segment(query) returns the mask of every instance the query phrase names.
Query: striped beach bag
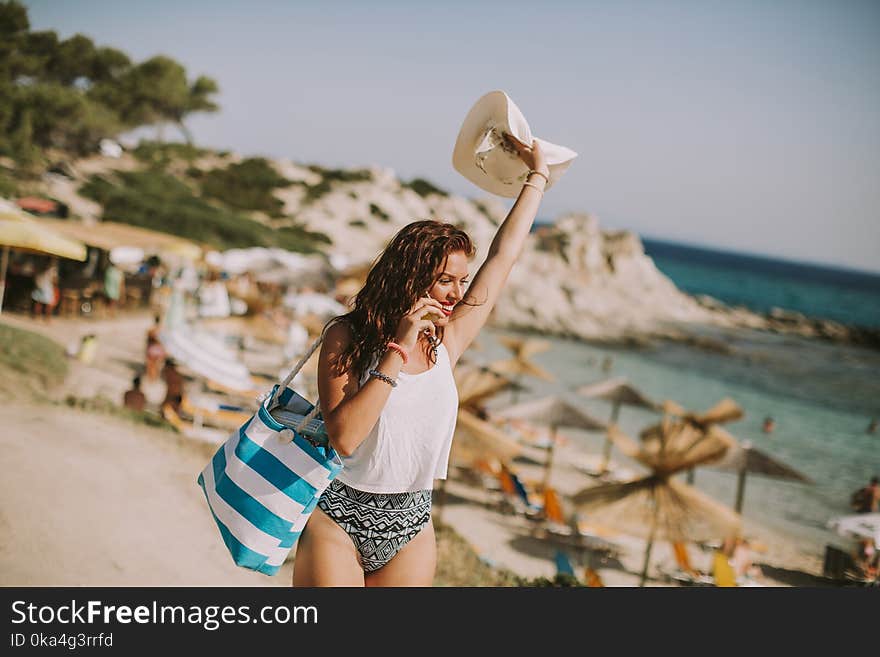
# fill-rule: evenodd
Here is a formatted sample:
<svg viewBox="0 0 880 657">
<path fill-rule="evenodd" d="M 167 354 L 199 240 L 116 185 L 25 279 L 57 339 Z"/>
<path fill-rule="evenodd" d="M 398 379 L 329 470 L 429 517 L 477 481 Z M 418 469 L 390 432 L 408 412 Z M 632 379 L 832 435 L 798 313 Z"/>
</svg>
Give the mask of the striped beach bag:
<svg viewBox="0 0 880 657">
<path fill-rule="evenodd" d="M 328 443 L 318 405 L 313 405 L 287 386 L 321 342 L 320 337 L 284 381 L 275 386 L 251 418 L 225 441 L 198 477 L 221 536 L 236 565 L 268 575 L 275 575 L 288 556 L 324 490 L 342 469 L 341 459 Z"/>
</svg>

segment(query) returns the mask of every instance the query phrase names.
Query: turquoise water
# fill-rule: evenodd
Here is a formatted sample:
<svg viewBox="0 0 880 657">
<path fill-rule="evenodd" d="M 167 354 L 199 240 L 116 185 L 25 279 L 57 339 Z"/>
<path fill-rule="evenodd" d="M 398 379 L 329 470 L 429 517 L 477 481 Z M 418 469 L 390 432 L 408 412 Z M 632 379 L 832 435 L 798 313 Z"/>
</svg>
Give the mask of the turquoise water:
<svg viewBox="0 0 880 657">
<path fill-rule="evenodd" d="M 706 294 L 731 305 L 742 305 L 759 312 L 767 312 L 776 307 L 800 312 L 811 317 L 832 319 L 845 324 L 869 327 L 880 327 L 880 275 L 838 268 L 786 261 L 751 255 L 714 250 L 646 239 L 643 243 L 646 251 L 661 271 L 674 281 L 679 289 L 692 294 Z"/>
<path fill-rule="evenodd" d="M 605 402 L 584 399 L 571 391 L 578 386 L 613 376 L 624 376 L 655 400 L 673 399 L 689 409 L 704 411 L 726 396 L 735 399 L 745 410 L 745 418 L 725 426 L 738 439 L 747 440 L 810 477 L 812 486 L 751 475 L 746 480 L 743 515 L 746 520 L 797 541 L 803 551 L 821 558 L 826 544 L 835 538 L 825 527 L 830 518 L 851 513 L 848 503 L 850 493 L 880 471 L 880 433 L 870 436 L 865 430 L 872 413 L 880 418 L 879 351 L 837 347 L 811 341 L 785 339 L 747 331 L 727 335 L 734 349 L 734 356 L 698 350 L 684 345 L 664 344 L 650 350 L 610 349 L 565 339 L 551 339 L 552 348 L 533 359 L 558 377 L 557 383 L 547 383 L 526 377 L 522 382 L 532 388 L 519 399 L 559 393 L 601 419 L 608 419 L 611 407 Z M 714 498 L 733 507 L 737 475 L 701 468 L 696 471 L 695 486 Z M 635 438 L 640 430 L 658 419 L 651 413 L 624 406 L 618 419 L 622 429 Z M 506 350 L 494 342 L 495 331 L 485 331 L 479 340 L 485 349 L 476 353 L 482 362 L 507 356 Z M 598 453 L 604 440 L 602 434 L 565 431 Z M 777 421 L 774 433 L 765 435 L 760 428 L 764 417 L 770 415 Z M 511 402 L 510 395 L 500 395 L 491 406 L 503 406 Z M 609 355 L 612 360 L 610 372 L 602 372 L 601 363 Z"/>
</svg>

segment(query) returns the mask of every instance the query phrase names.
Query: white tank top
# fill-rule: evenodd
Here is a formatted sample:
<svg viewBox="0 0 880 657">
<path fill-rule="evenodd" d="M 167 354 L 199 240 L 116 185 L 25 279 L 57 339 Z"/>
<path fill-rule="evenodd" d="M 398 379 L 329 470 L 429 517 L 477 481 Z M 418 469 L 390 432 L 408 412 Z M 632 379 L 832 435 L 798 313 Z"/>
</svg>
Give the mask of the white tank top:
<svg viewBox="0 0 880 657">
<path fill-rule="evenodd" d="M 434 479 L 445 479 L 458 408 L 458 394 L 453 376 L 450 358 L 445 346 L 441 343 L 438 348 L 437 362 L 427 371 L 417 374 L 398 373 L 398 384 L 392 391 L 377 421 L 366 438 L 350 457 L 341 457 L 344 467 L 337 477 L 341 482 L 360 490 L 373 493 L 398 493 L 432 489 Z"/>
</svg>

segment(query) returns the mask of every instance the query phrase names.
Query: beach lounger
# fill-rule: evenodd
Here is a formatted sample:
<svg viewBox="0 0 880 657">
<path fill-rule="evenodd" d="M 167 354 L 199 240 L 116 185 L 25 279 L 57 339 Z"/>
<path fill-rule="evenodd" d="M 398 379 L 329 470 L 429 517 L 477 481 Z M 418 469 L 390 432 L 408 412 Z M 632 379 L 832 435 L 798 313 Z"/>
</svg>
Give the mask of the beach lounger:
<svg viewBox="0 0 880 657">
<path fill-rule="evenodd" d="M 165 420 L 169 422 L 175 429 L 188 438 L 214 445 L 220 445 L 228 438 L 229 434 L 227 431 L 206 427 L 197 427 L 193 423 L 185 421 L 169 404 L 165 404 L 162 408 L 162 414 Z"/>
<path fill-rule="evenodd" d="M 554 558 L 557 575 L 568 575 L 576 578 L 574 567 L 567 553 L 561 550 L 556 550 Z"/>
<path fill-rule="evenodd" d="M 713 575 L 715 587 L 735 587 L 738 585 L 736 575 L 734 570 L 730 564 L 726 555 L 722 552 L 716 551 L 713 558 Z"/>
<path fill-rule="evenodd" d="M 181 410 L 192 419 L 194 426 L 201 427 L 207 425 L 231 431 L 239 428 L 252 417 L 253 412 L 242 406 L 236 406 L 202 398 L 191 398 L 185 394 L 181 401 Z"/>
<path fill-rule="evenodd" d="M 540 519 L 541 505 L 535 503 L 519 477 L 506 466 L 502 464 L 498 474 L 498 478 L 502 492 L 500 504 L 502 510 L 519 514 L 534 521 Z"/>
<path fill-rule="evenodd" d="M 601 577 L 598 572 L 593 569 L 589 567 L 585 567 L 584 574 L 584 580 L 587 587 L 604 587 L 605 585 Z"/>
<path fill-rule="evenodd" d="M 700 571 L 692 565 L 686 543 L 680 541 L 672 543 L 673 551 L 675 558 L 677 569 L 668 572 L 660 568 L 661 573 L 671 580 L 685 586 L 710 586 L 714 584 L 714 578 Z"/>
</svg>

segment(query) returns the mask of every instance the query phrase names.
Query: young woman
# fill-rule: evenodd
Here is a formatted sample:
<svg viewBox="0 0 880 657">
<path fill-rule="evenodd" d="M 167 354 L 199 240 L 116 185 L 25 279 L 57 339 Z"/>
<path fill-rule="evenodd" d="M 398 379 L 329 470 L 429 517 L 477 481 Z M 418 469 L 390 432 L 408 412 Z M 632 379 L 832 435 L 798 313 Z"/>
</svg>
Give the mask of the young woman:
<svg viewBox="0 0 880 657">
<path fill-rule="evenodd" d="M 298 541 L 293 577 L 293 586 L 431 586 L 436 566 L 436 544 L 430 517 L 433 480 L 445 478 L 459 400 L 451 370 L 483 327 L 522 248 L 537 212 L 550 171 L 537 141 L 530 146 L 509 139 L 530 171 L 517 200 L 494 237 L 486 259 L 468 288 L 468 263 L 475 250 L 467 234 L 448 223 L 424 220 L 407 225 L 397 234 L 373 266 L 351 312 L 338 318 L 327 328 L 319 357 L 318 384 L 322 413 L 330 442 L 343 459 L 344 469 L 325 491 Z"/>
</svg>

